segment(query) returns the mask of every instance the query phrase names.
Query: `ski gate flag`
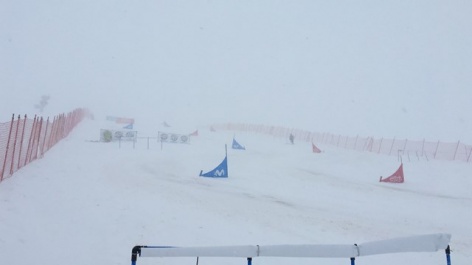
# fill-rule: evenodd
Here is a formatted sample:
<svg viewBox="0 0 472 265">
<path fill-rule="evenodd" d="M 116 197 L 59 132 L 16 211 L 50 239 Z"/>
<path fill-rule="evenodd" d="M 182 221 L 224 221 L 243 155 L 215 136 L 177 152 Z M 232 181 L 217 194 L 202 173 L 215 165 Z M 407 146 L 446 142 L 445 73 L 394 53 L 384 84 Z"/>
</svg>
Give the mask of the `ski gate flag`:
<svg viewBox="0 0 472 265">
<path fill-rule="evenodd" d="M 403 183 L 404 181 L 403 164 L 401 164 L 397 171 L 390 176 L 385 179 L 381 178 L 383 177 L 381 176 L 379 181 L 382 182 L 399 183 Z"/>
<path fill-rule="evenodd" d="M 213 170 L 206 173 L 203 173 L 203 171 L 200 172 L 200 176 L 205 177 L 224 178 L 228 178 L 227 155 L 222 162 L 214 169 Z"/>
<path fill-rule="evenodd" d="M 321 153 L 321 150 L 313 143 L 312 142 L 312 147 L 313 153 Z"/>
<path fill-rule="evenodd" d="M 190 134 L 188 135 L 193 136 L 198 136 L 198 128 L 197 130 L 193 132 Z"/>
<path fill-rule="evenodd" d="M 233 138 L 232 147 L 232 149 L 243 150 L 245 150 L 245 147 L 241 145 Z"/>
<path fill-rule="evenodd" d="M 222 178 L 228 178 L 228 174 L 227 157 L 226 144 L 225 146 L 225 152 L 226 152 L 224 160 L 214 169 L 206 173 L 203 173 L 203 170 L 201 170 L 199 176 L 205 177 Z"/>
</svg>

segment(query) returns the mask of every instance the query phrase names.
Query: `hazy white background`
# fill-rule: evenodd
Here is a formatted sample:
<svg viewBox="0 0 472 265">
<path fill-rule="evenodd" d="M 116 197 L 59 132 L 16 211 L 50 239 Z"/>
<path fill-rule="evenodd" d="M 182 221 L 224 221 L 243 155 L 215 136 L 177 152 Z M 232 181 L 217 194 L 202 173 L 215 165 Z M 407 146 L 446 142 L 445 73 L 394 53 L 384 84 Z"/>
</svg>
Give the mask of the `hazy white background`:
<svg viewBox="0 0 472 265">
<path fill-rule="evenodd" d="M 43 115 L 55 115 L 80 107 L 90 108 L 97 116 L 111 115 L 136 118 L 136 125 L 162 122 L 206 124 L 213 122 L 245 122 L 271 124 L 323 132 L 380 137 L 472 142 L 470 108 L 472 93 L 472 2 L 456 0 L 382 1 L 161 1 L 50 1 L 0 0 L 0 84 L 1 93 L 0 115 L 6 122 L 12 114 L 36 114 L 34 107 L 45 93 L 52 97 Z"/>
<path fill-rule="evenodd" d="M 52 97 L 43 115 L 51 116 L 85 106 L 95 113 L 97 123 L 84 123 L 68 138 L 49 151 L 44 158 L 25 167 L 0 184 L 0 256 L 7 264 L 129 264 L 130 249 L 135 244 L 210 245 L 310 243 L 333 244 L 377 240 L 414 234 L 452 232 L 453 263 L 464 264 L 471 260 L 470 165 L 462 162 L 426 161 L 405 164 L 406 184 L 399 186 L 378 184 L 378 176 L 392 173 L 398 166 L 397 158 L 323 148 L 325 154 L 313 156 L 310 145 L 287 145 L 286 140 L 238 135 L 242 144 L 248 147 L 247 153 L 229 153 L 230 178 L 222 181 L 196 177 L 200 170 L 210 170 L 223 159 L 223 143 L 229 143 L 233 133 L 213 135 L 201 129 L 199 138 L 190 145 L 173 146 L 162 151 L 120 149 L 116 146 L 86 142 L 97 139 L 105 115 L 136 118 L 136 129 L 166 121 L 172 124 L 184 124 L 193 130 L 197 125 L 218 122 L 247 122 L 279 125 L 316 131 L 365 136 L 472 142 L 470 109 L 472 74 L 472 2 L 467 0 L 368 1 L 76 1 L 44 1 L 0 0 L 0 121 L 8 121 L 12 114 L 38 114 L 34 107 L 45 93 Z M 363 258 L 362 264 L 390 264 L 413 263 L 445 264 L 443 253 Z M 277 258 L 265 264 L 285 264 L 287 260 Z M 340 260 L 322 260 L 323 264 L 339 264 Z M 224 264 L 240 264 L 246 261 L 236 260 Z"/>
</svg>

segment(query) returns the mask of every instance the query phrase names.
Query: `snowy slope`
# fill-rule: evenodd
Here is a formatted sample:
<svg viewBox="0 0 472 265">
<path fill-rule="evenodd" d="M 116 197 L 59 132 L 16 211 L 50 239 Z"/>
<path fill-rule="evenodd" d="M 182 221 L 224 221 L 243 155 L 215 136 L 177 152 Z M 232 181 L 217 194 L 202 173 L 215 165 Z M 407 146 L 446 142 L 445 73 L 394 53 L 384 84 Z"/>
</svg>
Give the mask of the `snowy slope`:
<svg viewBox="0 0 472 265">
<path fill-rule="evenodd" d="M 211 132 L 205 128 L 199 128 L 199 136 L 191 138 L 191 144 L 166 144 L 162 146 L 152 140 L 148 150 L 145 140 L 140 139 L 134 149 L 130 143 L 96 143 L 102 123 L 95 121 L 85 121 L 67 138 L 57 145 L 42 158 L 22 169 L 0 184 L 0 259 L 3 264 L 130 264 L 131 249 L 135 244 L 189 246 L 301 244 L 351 244 L 414 235 L 436 233 L 451 233 L 452 264 L 467 264 L 472 260 L 472 229 L 471 165 L 463 162 L 425 161 L 404 162 L 405 184 L 378 183 L 379 176 L 387 176 L 395 171 L 399 165 L 398 158 L 320 146 L 324 153 L 312 154 L 310 143 L 295 142 L 293 146 L 285 139 L 247 133 L 237 133 L 236 138 L 247 150 L 232 150 L 230 146 L 234 132 Z M 381 255 L 358 258 L 357 264 L 405 264 L 412 260 L 420 264 L 445 264 L 445 254 L 441 251 L 436 253 L 414 253 Z M 279 264 L 290 262 L 313 264 L 347 264 L 349 260 L 331 259 L 257 258 L 253 264 Z M 229 179 L 217 179 L 197 177 L 200 170 L 209 171 L 219 164 L 225 155 L 225 144 L 228 145 Z M 188 258 L 140 258 L 137 264 L 194 264 L 196 260 Z M 201 258 L 199 264 L 245 264 L 245 259 Z"/>
</svg>

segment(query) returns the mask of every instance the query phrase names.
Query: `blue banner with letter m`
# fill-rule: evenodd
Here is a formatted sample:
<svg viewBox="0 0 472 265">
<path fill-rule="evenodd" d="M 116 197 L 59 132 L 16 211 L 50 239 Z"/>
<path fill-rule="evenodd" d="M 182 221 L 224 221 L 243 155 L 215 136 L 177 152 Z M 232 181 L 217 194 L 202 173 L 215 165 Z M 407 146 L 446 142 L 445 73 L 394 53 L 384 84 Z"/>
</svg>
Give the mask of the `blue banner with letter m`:
<svg viewBox="0 0 472 265">
<path fill-rule="evenodd" d="M 224 160 L 214 169 L 206 173 L 203 173 L 203 171 L 200 172 L 200 176 L 205 177 L 224 178 L 228 178 L 228 171 L 227 160 L 227 156 L 225 156 Z"/>
</svg>

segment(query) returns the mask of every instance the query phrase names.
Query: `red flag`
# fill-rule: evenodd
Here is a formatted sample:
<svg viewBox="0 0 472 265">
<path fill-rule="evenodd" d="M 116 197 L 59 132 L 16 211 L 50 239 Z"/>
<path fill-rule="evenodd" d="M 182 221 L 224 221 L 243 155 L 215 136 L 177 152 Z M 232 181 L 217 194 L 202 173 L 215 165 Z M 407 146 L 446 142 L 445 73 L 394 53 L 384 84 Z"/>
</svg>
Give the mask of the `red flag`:
<svg viewBox="0 0 472 265">
<path fill-rule="evenodd" d="M 381 176 L 379 182 L 401 183 L 405 182 L 404 181 L 403 164 L 401 164 L 397 171 L 390 176 L 383 180 Z"/>
<path fill-rule="evenodd" d="M 312 143 L 313 154 L 314 153 L 321 153 L 321 150 L 317 147 L 316 147 L 314 143 Z"/>
<path fill-rule="evenodd" d="M 189 135 L 191 136 L 198 136 L 198 130 L 194 131 L 194 132 Z"/>
</svg>

